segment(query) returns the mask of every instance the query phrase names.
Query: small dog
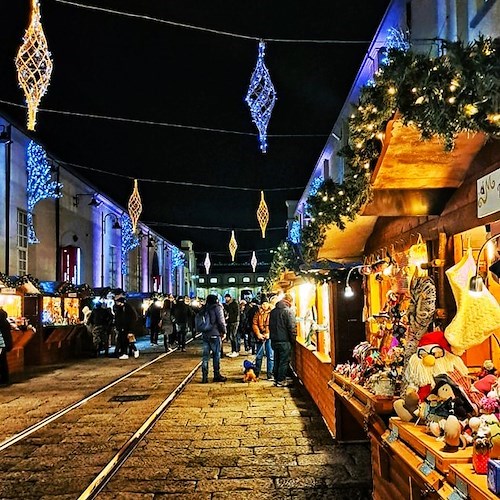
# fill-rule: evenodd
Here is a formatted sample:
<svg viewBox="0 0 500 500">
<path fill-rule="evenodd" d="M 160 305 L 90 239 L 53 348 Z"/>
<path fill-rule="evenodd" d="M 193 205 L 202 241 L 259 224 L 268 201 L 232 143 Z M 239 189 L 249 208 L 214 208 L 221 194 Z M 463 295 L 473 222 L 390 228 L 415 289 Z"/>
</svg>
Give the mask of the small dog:
<svg viewBox="0 0 500 500">
<path fill-rule="evenodd" d="M 257 382 L 258 378 L 255 373 L 255 365 L 251 362 L 247 360 L 245 360 L 243 364 L 244 369 L 243 382 Z"/>
</svg>

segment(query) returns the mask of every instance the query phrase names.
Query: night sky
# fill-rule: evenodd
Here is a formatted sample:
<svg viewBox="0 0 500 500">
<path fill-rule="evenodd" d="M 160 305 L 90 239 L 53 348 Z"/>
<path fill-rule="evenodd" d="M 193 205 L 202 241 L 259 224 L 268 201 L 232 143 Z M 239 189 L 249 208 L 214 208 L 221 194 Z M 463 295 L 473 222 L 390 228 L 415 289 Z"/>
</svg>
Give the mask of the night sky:
<svg viewBox="0 0 500 500">
<path fill-rule="evenodd" d="M 29 135 L 45 147 L 49 155 L 61 161 L 86 167 L 74 171 L 125 207 L 134 183 L 126 177 L 261 189 L 302 187 L 283 191 L 271 191 L 265 194 L 270 213 L 269 229 L 266 239 L 261 238 L 255 214 L 260 197 L 259 191 L 230 190 L 139 181 L 144 210 L 141 218 L 177 246 L 183 238 L 192 240 L 200 261 L 206 251 L 213 252 L 212 262 L 230 259 L 227 249 L 231 231 L 234 227 L 240 251 L 236 261 L 249 262 L 251 250 L 256 250 L 259 261 L 271 261 L 266 249 L 275 248 L 286 235 L 286 199 L 299 199 L 349 91 L 368 45 L 350 44 L 283 43 L 269 41 L 266 48 L 266 62 L 278 96 L 267 133 L 289 135 L 316 134 L 320 137 L 269 137 L 267 155 L 260 152 L 257 136 L 181 129 L 155 124 L 149 125 L 39 112 L 36 131 Z M 244 98 L 257 58 L 258 42 L 79 8 L 52 0 L 41 0 L 42 22 L 54 63 L 51 84 L 40 108 L 257 134 Z M 101 1 L 75 0 L 82 3 L 186 24 L 267 39 L 372 40 L 389 0 L 316 0 L 307 2 L 295 0 L 209 0 L 105 0 Z M 3 0 L 0 21 L 0 100 L 25 104 L 15 73 L 14 59 L 29 19 L 29 0 Z M 24 129 L 25 109 L 0 103 L 0 112 Z M 213 229 L 177 228 L 168 224 L 209 227 Z M 103 170 L 111 174 L 99 174 L 90 169 Z"/>
</svg>

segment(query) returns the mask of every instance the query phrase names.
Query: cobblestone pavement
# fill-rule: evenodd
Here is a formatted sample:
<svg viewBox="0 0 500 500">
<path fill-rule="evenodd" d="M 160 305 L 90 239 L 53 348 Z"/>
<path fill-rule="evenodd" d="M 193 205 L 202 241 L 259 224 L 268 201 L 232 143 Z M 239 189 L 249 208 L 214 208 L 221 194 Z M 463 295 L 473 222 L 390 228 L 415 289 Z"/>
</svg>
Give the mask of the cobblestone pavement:
<svg viewBox="0 0 500 500">
<path fill-rule="evenodd" d="M 245 385 L 241 380 L 243 358 L 223 358 L 222 368 L 229 380 L 225 383 L 201 384 L 199 373 L 170 407 L 98 497 L 105 499 L 255 499 L 370 499 L 370 463 L 368 447 L 361 445 L 340 446 L 334 443 L 317 409 L 299 384 L 292 388 L 276 388 L 267 380 Z M 109 404 L 110 394 L 102 400 L 89 402 L 40 434 L 35 434 L 26 441 L 0 452 L 0 498 L 41 499 L 76 499 L 94 477 L 175 385 L 180 376 L 180 366 L 187 374 L 200 359 L 200 346 L 196 342 L 188 346 L 188 353 L 177 352 L 152 365 L 131 380 L 128 389 L 132 394 L 147 393 L 151 396 L 141 402 Z M 123 362 L 112 359 L 86 360 L 39 374 L 21 383 L 0 389 L 1 439 L 70 404 L 155 355 L 143 347 L 140 359 Z"/>
<path fill-rule="evenodd" d="M 125 498 L 162 498 L 215 500 L 232 499 L 348 499 L 352 500 L 370 498 L 370 468 L 369 447 L 361 445 L 340 446 L 335 444 L 314 404 L 299 384 L 292 388 L 278 388 L 266 380 L 249 384 L 241 382 L 243 357 L 231 359 L 224 357 L 222 367 L 229 381 L 223 384 L 201 384 L 199 375 L 177 399 L 99 497 L 104 499 Z"/>
</svg>

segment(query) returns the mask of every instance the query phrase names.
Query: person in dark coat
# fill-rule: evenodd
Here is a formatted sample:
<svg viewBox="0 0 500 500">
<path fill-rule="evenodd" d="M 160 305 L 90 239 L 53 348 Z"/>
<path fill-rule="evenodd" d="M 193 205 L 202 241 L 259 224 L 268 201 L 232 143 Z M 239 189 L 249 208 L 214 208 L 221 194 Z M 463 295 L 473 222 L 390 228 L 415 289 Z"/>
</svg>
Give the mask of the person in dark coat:
<svg viewBox="0 0 500 500">
<path fill-rule="evenodd" d="M 173 314 L 175 321 L 176 328 L 179 345 L 181 347 L 181 351 L 185 352 L 186 340 L 186 336 L 188 324 L 191 314 L 190 308 L 185 302 L 184 297 L 179 296 L 175 305 L 173 309 Z"/>
<path fill-rule="evenodd" d="M 117 348 L 116 353 L 119 359 L 129 359 L 128 353 L 129 345 L 128 334 L 132 332 L 137 319 L 137 315 L 134 309 L 128 304 L 123 296 L 115 298 L 114 314 L 115 312 L 115 325 L 118 333 L 117 338 Z"/>
<path fill-rule="evenodd" d="M 161 327 L 161 306 L 158 300 L 154 300 L 147 309 L 146 314 L 146 318 L 149 318 L 150 340 L 151 345 L 158 345 L 158 338 Z"/>
<path fill-rule="evenodd" d="M 88 321 L 88 326 L 91 332 L 95 349 L 96 349 L 96 355 L 98 355 L 101 348 L 103 348 L 106 355 L 108 355 L 109 347 L 109 343 L 111 331 L 111 327 L 113 322 L 113 316 L 111 312 L 108 308 L 102 306 L 102 302 L 98 302 L 90 314 Z"/>
<path fill-rule="evenodd" d="M 283 299 L 277 303 L 275 307 L 271 312 L 269 318 L 269 326 L 271 345 L 274 352 L 274 376 L 275 380 L 274 385 L 278 387 L 286 387 L 286 376 L 291 358 L 292 348 L 295 342 L 296 332 L 296 322 L 295 315 L 291 308 L 293 300 L 292 296 L 286 293 Z"/>
<path fill-rule="evenodd" d="M 0 383 L 4 385 L 8 384 L 10 379 L 7 358 L 7 352 L 12 349 L 12 341 L 11 326 L 7 318 L 8 318 L 7 312 L 0 306 Z"/>
<path fill-rule="evenodd" d="M 239 333 L 238 329 L 239 323 L 239 307 L 237 302 L 227 293 L 224 297 L 225 302 L 223 306 L 227 314 L 227 325 L 229 340 L 231 343 L 231 352 L 226 355 L 229 357 L 236 357 L 239 355 L 240 345 Z"/>
<path fill-rule="evenodd" d="M 228 379 L 220 373 L 221 345 L 226 336 L 226 324 L 223 309 L 216 295 L 209 294 L 206 299 L 206 303 L 204 307 L 208 310 L 210 317 L 210 322 L 212 326 L 211 330 L 202 333 L 203 344 L 202 357 L 202 383 L 208 383 L 209 359 L 212 354 L 213 362 L 214 382 L 224 382 Z"/>
</svg>

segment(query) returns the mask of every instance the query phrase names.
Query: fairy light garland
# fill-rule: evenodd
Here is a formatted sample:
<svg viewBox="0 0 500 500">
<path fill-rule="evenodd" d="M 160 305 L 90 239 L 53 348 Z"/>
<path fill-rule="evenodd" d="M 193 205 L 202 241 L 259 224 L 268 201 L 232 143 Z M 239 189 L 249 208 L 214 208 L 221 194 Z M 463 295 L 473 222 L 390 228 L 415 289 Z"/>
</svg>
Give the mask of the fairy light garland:
<svg viewBox="0 0 500 500">
<path fill-rule="evenodd" d="M 63 185 L 60 183 L 52 180 L 51 166 L 48 161 L 46 153 L 44 149 L 33 141 L 30 141 L 27 148 L 27 160 L 26 164 L 27 174 L 27 212 L 28 234 L 28 244 L 35 244 L 40 243 L 35 232 L 33 220 L 34 207 L 40 200 L 52 198 L 53 199 L 60 198 Z"/>
<path fill-rule="evenodd" d="M 133 225 L 129 214 L 122 214 L 120 219 L 121 231 L 121 264 L 122 274 L 124 275 L 128 273 L 128 255 L 130 251 L 139 246 L 139 240 L 138 236 L 134 232 Z"/>
</svg>

